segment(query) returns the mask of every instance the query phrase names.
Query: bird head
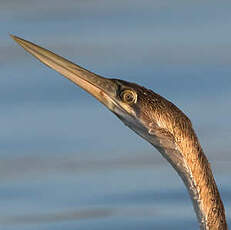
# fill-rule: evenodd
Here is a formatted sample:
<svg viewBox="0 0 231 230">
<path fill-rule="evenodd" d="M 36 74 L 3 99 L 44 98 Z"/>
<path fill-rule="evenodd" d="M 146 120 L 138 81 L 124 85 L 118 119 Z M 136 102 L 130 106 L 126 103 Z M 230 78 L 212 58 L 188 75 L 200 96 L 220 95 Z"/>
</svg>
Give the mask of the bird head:
<svg viewBox="0 0 231 230">
<path fill-rule="evenodd" d="M 12 38 L 27 51 L 37 58 L 43 63 L 55 70 L 92 95 L 97 99 L 116 115 L 126 125 L 157 148 L 173 165 L 177 165 L 182 159 L 182 155 L 174 153 L 177 151 L 177 138 L 183 136 L 182 131 L 191 129 L 191 123 L 183 113 L 173 104 L 159 95 L 137 84 L 117 79 L 112 79 L 103 77 L 91 72 L 44 48 L 18 37 L 12 35 Z M 187 129 L 182 129 L 182 123 Z"/>
</svg>

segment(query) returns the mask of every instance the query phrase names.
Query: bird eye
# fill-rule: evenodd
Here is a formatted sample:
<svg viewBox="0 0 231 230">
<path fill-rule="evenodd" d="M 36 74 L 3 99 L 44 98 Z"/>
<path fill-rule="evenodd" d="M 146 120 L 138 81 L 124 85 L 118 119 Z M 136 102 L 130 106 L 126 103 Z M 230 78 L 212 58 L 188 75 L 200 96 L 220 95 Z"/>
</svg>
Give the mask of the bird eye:
<svg viewBox="0 0 231 230">
<path fill-rule="evenodd" d="M 128 104 L 132 104 L 135 103 L 137 98 L 136 93 L 130 90 L 125 90 L 121 92 L 120 96 L 123 101 Z"/>
</svg>

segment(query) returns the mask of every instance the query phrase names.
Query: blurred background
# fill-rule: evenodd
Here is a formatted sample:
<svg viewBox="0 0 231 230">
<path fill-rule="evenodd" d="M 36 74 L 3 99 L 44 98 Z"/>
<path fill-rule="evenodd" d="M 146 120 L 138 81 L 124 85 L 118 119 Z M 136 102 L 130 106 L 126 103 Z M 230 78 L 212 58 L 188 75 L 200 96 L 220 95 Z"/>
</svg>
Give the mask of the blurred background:
<svg viewBox="0 0 231 230">
<path fill-rule="evenodd" d="M 225 205 L 229 226 L 231 222 L 231 185 L 230 181 L 231 167 L 231 127 L 230 123 L 231 111 L 231 1 L 222 2 L 213 0 L 196 1 L 126 0 L 81 0 L 75 1 L 47 0 L 33 1 L 0 0 L 0 177 L 0 229 L 9 230 L 51 230 L 55 229 L 59 230 L 140 229 L 144 230 L 159 229 L 199 229 L 191 202 L 182 181 L 171 167 L 151 145 L 147 143 L 127 128 L 112 114 L 92 97 L 54 71 L 47 68 L 28 54 L 9 37 L 9 33 L 15 34 L 49 49 L 92 71 L 107 77 L 119 78 L 137 83 L 151 89 L 172 101 L 190 117 L 211 165 Z"/>
</svg>

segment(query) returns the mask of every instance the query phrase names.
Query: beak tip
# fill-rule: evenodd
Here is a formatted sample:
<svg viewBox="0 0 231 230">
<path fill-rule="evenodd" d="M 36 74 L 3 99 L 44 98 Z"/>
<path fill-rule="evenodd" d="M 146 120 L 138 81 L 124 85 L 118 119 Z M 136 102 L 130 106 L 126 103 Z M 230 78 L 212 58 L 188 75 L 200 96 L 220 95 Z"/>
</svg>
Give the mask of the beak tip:
<svg viewBox="0 0 231 230">
<path fill-rule="evenodd" d="M 10 37 L 17 42 L 17 37 L 15 35 L 11 34 L 9 34 Z"/>
<path fill-rule="evenodd" d="M 15 42 L 20 43 L 20 40 L 22 40 L 18 37 L 12 34 L 9 34 L 9 35 Z"/>
<path fill-rule="evenodd" d="M 13 39 L 15 39 L 16 36 L 12 34 L 9 33 L 9 36 Z"/>
</svg>

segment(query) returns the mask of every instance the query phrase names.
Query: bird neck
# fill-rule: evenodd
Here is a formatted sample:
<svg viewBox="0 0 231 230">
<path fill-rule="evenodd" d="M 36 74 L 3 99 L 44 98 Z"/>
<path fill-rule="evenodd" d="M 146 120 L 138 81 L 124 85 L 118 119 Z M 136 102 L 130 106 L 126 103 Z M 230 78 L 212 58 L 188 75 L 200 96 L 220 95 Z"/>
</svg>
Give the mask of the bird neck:
<svg viewBox="0 0 231 230">
<path fill-rule="evenodd" d="M 197 145 L 192 148 L 190 152 L 181 152 L 185 156 L 184 161 L 185 165 L 189 174 L 190 175 L 179 173 L 187 187 L 191 197 L 196 214 L 202 230 L 228 230 L 227 225 L 225 217 L 225 212 L 223 204 L 214 178 L 208 161 L 200 146 L 197 141 Z"/>
</svg>

